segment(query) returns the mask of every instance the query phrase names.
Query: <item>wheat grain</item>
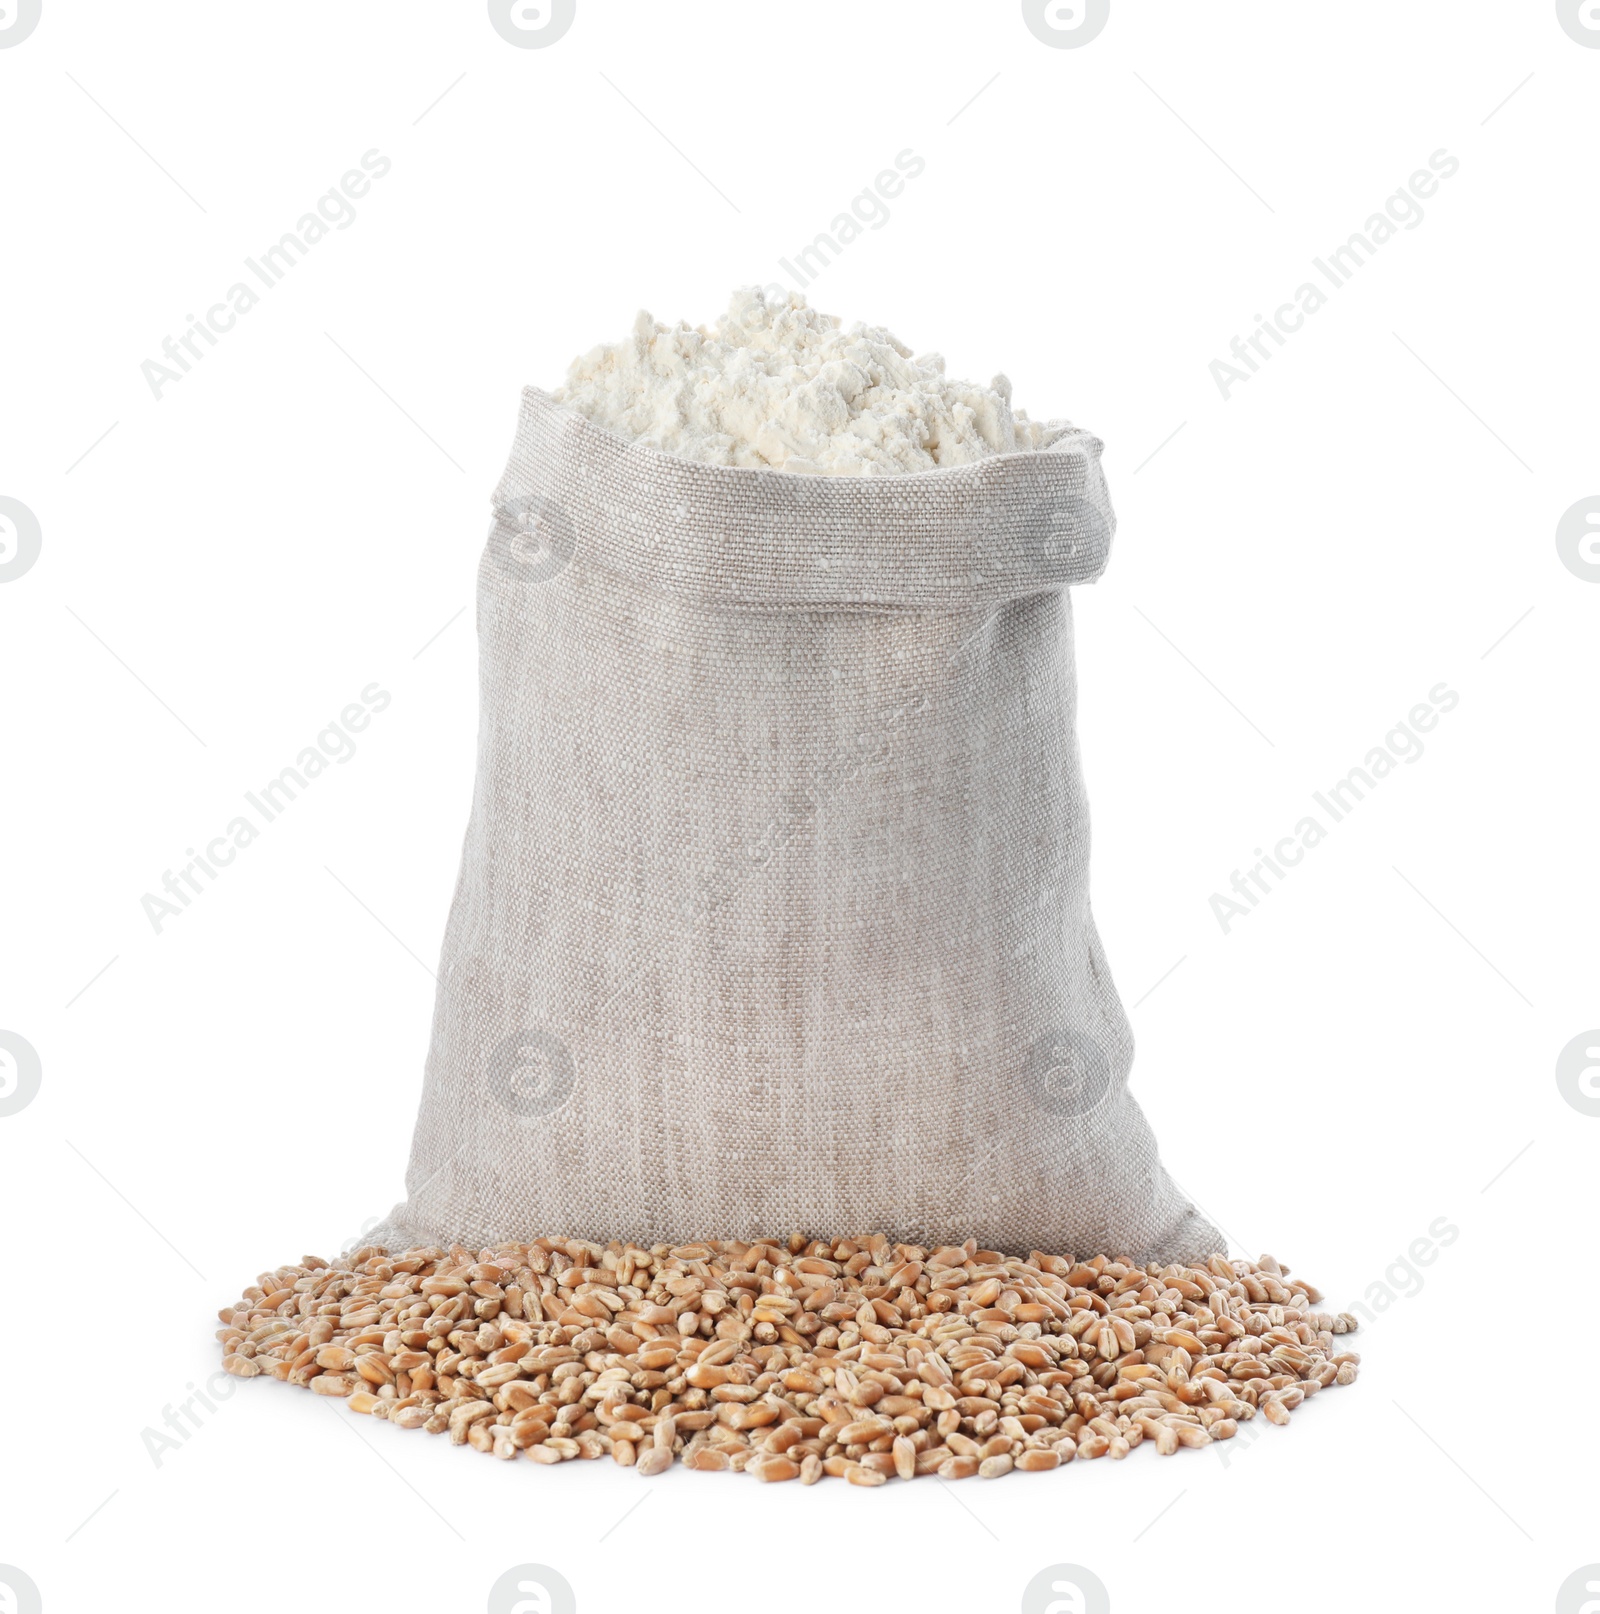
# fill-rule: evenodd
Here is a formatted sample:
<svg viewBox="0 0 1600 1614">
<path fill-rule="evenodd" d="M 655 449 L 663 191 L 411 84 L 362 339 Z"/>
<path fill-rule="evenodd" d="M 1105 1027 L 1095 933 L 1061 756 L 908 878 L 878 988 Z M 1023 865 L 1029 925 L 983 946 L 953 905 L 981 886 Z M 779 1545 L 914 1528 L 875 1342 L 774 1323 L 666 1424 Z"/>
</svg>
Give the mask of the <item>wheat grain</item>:
<svg viewBox="0 0 1600 1614">
<path fill-rule="evenodd" d="M 219 1315 L 224 1370 L 235 1376 L 282 1378 L 403 1429 L 423 1428 L 499 1458 L 550 1465 L 604 1457 L 653 1477 L 681 1460 L 687 1469 L 748 1471 L 765 1482 L 841 1477 L 864 1488 L 930 1474 L 949 1479 L 1052 1470 L 1080 1457 L 1122 1459 L 1147 1438 L 1163 1456 L 1231 1437 L 1255 1414 L 1280 1425 L 1314 1393 L 1355 1381 L 1360 1356 L 1332 1348 L 1356 1319 L 1311 1309 L 1322 1295 L 1272 1259 L 1163 1266 L 1101 1256 L 1077 1261 L 1033 1251 L 1024 1261 L 968 1244 L 929 1251 L 874 1236 L 826 1241 L 794 1237 L 644 1247 L 550 1239 L 484 1249 L 361 1250 L 333 1264 L 312 1257 L 263 1275 Z"/>
</svg>

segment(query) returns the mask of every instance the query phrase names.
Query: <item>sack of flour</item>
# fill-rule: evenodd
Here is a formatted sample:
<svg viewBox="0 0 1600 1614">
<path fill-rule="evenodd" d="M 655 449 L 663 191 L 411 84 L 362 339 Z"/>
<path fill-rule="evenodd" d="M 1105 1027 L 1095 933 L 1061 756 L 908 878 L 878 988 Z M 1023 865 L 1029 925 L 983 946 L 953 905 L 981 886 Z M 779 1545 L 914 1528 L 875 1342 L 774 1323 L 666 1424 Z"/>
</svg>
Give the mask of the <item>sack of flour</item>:
<svg viewBox="0 0 1600 1614">
<path fill-rule="evenodd" d="M 481 712 L 476 790 L 440 966 L 437 1005 L 404 1200 L 369 1238 L 375 1245 L 488 1244 L 550 1234 L 600 1242 L 880 1231 L 899 1241 L 1191 1261 L 1223 1244 L 1164 1172 L 1150 1128 L 1127 1089 L 1132 1039 L 1090 915 L 1087 811 L 1075 737 L 1071 585 L 1091 582 L 1105 566 L 1114 522 L 1093 436 L 1066 428 L 1046 447 L 907 476 L 807 476 L 690 461 L 624 439 L 530 388 L 478 576 Z"/>
</svg>

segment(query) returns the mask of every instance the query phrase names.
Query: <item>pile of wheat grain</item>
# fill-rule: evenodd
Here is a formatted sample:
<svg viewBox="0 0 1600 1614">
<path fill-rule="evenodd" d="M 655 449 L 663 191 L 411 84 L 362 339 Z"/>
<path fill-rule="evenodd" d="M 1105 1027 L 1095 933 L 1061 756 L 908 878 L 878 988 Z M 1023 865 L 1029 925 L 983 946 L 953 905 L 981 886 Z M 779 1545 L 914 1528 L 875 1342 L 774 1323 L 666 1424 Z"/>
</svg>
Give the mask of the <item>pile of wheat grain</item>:
<svg viewBox="0 0 1600 1614">
<path fill-rule="evenodd" d="M 1333 1346 L 1356 1320 L 1314 1311 L 1322 1296 L 1267 1255 L 1253 1263 L 1214 1256 L 1204 1265 L 1142 1265 L 1102 1256 L 1079 1262 L 1034 1251 L 1025 1261 L 967 1244 L 928 1251 L 875 1236 L 825 1241 L 793 1237 L 641 1248 L 546 1238 L 492 1249 L 361 1250 L 333 1266 L 313 1257 L 264 1275 L 220 1314 L 224 1367 L 233 1375 L 283 1378 L 405 1429 L 425 1428 L 499 1457 L 548 1463 L 605 1456 L 652 1476 L 681 1458 L 687 1468 L 748 1470 L 766 1481 L 836 1475 L 863 1486 L 932 1473 L 947 1479 L 1052 1469 L 1074 1458 L 1123 1457 L 1148 1438 L 1162 1455 L 1228 1438 L 1258 1413 L 1278 1425 L 1319 1389 L 1354 1382 L 1359 1358 Z"/>
</svg>

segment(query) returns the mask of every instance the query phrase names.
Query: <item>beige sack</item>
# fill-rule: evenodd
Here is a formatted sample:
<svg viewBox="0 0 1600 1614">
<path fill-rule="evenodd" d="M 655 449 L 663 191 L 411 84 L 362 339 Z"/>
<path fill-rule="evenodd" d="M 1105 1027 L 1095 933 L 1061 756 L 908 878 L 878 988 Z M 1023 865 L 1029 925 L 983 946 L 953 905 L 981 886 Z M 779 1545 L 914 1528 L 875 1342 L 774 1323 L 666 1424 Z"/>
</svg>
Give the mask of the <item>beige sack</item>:
<svg viewBox="0 0 1600 1614">
<path fill-rule="evenodd" d="M 824 478 L 692 463 L 626 442 L 528 389 L 477 584 L 482 704 L 476 791 L 442 957 L 435 1019 L 404 1201 L 370 1243 L 490 1243 L 550 1234 L 604 1241 L 879 1231 L 924 1245 L 973 1238 L 1000 1250 L 1195 1259 L 1222 1243 L 1168 1178 L 1128 1082 L 1132 1039 L 1090 915 L 1087 814 L 1075 737 L 1072 620 L 1067 585 L 1091 582 L 1106 564 L 1113 522 L 1095 438 L 1067 428 L 1051 448 L 905 477 Z"/>
</svg>

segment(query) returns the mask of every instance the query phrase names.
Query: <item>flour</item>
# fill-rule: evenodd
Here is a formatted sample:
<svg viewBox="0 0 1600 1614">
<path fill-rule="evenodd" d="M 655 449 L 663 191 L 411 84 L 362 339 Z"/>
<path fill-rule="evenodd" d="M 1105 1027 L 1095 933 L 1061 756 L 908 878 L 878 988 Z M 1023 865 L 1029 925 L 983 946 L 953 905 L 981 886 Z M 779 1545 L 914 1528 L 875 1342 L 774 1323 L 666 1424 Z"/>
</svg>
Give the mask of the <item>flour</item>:
<svg viewBox="0 0 1600 1614">
<path fill-rule="evenodd" d="M 1011 406 L 1010 380 L 998 374 L 987 386 L 946 378 L 940 354 L 915 355 L 884 328 L 842 322 L 810 308 L 798 292 L 769 302 L 756 287 L 734 292 L 726 315 L 714 327 L 663 326 L 641 310 L 627 339 L 576 359 L 555 398 L 607 430 L 676 456 L 717 464 L 829 475 L 901 474 L 965 464 L 993 455 L 1046 448 L 1068 429 L 1067 422 L 1035 422 Z"/>
</svg>

